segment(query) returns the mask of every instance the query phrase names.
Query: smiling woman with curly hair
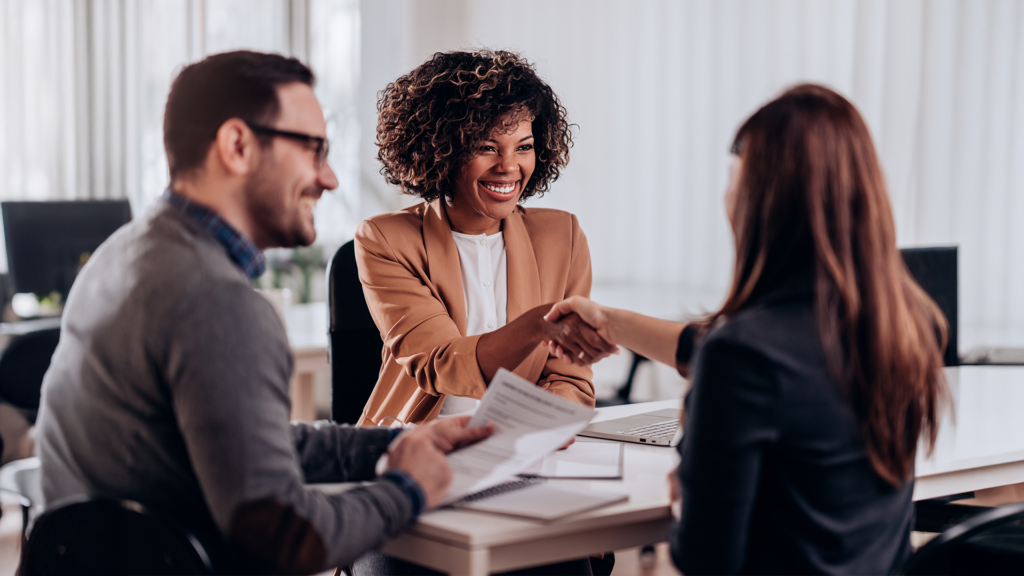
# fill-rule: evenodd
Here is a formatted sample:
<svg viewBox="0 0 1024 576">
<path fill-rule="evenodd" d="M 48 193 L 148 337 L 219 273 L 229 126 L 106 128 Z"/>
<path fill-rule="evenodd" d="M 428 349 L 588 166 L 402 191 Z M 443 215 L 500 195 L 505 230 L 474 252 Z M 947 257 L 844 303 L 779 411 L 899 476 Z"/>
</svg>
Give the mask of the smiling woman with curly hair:
<svg viewBox="0 0 1024 576">
<path fill-rule="evenodd" d="M 508 51 L 442 52 L 387 86 L 379 95 L 377 141 L 384 179 L 423 201 L 401 211 L 375 216 L 363 222 L 356 232 L 355 252 L 367 303 L 384 341 L 382 370 L 359 424 L 417 423 L 474 411 L 496 371 L 503 367 L 569 401 L 594 406 L 592 370 L 550 355 L 547 343 L 554 342 L 562 352 L 591 363 L 616 350 L 574 314 L 551 324 L 542 318 L 554 302 L 575 295 L 588 296 L 592 284 L 588 243 L 574 215 L 562 211 L 522 207 L 526 198 L 547 192 L 568 162 L 572 138 L 565 110 L 554 93 L 525 59 Z M 430 572 L 378 554 L 364 556 L 355 573 L 384 574 Z M 591 563 L 585 559 L 544 567 L 545 573 L 591 574 Z M 595 563 L 596 573 L 608 574 L 615 560 L 609 555 Z"/>
<path fill-rule="evenodd" d="M 531 179 L 523 188 L 519 201 L 546 192 L 568 162 L 572 138 L 566 112 L 549 86 L 542 81 L 526 61 L 510 52 L 443 52 L 385 88 L 378 103 L 379 119 L 377 130 L 378 157 L 383 164 L 382 173 L 390 184 L 400 186 L 403 192 L 430 201 L 443 196 L 450 201 L 454 191 L 453 184 L 458 172 L 477 153 L 476 145 L 488 138 L 496 127 L 511 129 L 523 118 L 532 118 L 535 165 Z"/>
<path fill-rule="evenodd" d="M 615 349 L 575 316 L 555 325 L 542 319 L 547 304 L 574 295 L 588 295 L 591 285 L 591 265 L 587 240 L 574 216 L 563 211 L 521 207 L 526 198 L 546 192 L 567 164 L 572 140 L 566 112 L 554 93 L 525 59 L 507 51 L 442 52 L 387 86 L 379 96 L 377 138 L 383 176 L 405 194 L 421 197 L 424 201 L 401 211 L 375 216 L 362 223 L 356 234 L 356 254 L 367 303 L 384 340 L 383 369 L 360 423 L 376 425 L 394 420 L 416 423 L 474 410 L 495 372 L 503 367 L 566 399 L 591 406 L 594 402 L 591 371 L 549 356 L 546 341 L 562 342 L 573 355 L 599 360 Z"/>
</svg>

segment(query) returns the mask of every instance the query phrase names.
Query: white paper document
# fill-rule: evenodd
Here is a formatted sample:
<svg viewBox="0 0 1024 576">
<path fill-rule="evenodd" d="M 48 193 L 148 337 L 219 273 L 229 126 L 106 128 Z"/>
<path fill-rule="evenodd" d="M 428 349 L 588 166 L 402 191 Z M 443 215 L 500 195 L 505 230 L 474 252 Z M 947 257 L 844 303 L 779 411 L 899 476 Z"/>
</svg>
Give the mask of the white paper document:
<svg viewBox="0 0 1024 576">
<path fill-rule="evenodd" d="M 448 504 L 465 496 L 510 480 L 557 449 L 585 427 L 597 411 L 568 401 L 548 392 L 504 369 L 499 369 L 468 426 L 482 426 L 493 422 L 496 430 L 492 436 L 478 443 L 449 454 L 446 458 L 453 475 L 452 482 L 441 504 Z"/>
</svg>

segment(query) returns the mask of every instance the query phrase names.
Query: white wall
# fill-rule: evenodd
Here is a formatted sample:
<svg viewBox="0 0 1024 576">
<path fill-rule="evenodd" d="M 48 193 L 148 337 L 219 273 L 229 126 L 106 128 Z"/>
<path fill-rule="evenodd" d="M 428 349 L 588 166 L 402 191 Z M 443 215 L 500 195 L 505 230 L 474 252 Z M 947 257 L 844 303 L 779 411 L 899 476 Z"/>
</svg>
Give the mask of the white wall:
<svg viewBox="0 0 1024 576">
<path fill-rule="evenodd" d="M 959 244 L 961 345 L 1024 344 L 1024 233 L 1016 223 L 1024 222 L 1024 3 L 1011 0 L 899 0 L 895 1 L 811 0 L 574 0 L 497 3 L 484 0 L 365 0 L 363 5 L 362 83 L 359 106 L 364 216 L 400 204 L 396 191 L 387 188 L 377 172 L 373 142 L 375 92 L 437 51 L 485 46 L 518 51 L 532 61 L 562 99 L 578 129 L 570 166 L 548 196 L 531 204 L 562 208 L 578 214 L 590 241 L 595 273 L 595 297 L 665 316 L 678 317 L 713 308 L 723 296 L 731 268 L 731 241 L 722 207 L 728 147 L 736 128 L 748 115 L 786 87 L 803 80 L 827 84 L 849 97 L 867 119 L 886 170 L 901 245 Z"/>
</svg>

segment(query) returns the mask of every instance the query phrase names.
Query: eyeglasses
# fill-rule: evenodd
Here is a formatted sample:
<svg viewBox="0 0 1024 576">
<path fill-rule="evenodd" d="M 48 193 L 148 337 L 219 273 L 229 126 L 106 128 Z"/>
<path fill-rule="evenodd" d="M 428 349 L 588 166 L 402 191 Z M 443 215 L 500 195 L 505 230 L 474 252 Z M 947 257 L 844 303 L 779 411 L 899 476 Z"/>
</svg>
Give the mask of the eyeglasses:
<svg viewBox="0 0 1024 576">
<path fill-rule="evenodd" d="M 301 133 L 279 130 L 264 126 L 253 124 L 246 122 L 250 129 L 257 133 L 273 136 L 285 137 L 315 145 L 315 166 L 320 169 L 326 161 L 330 149 L 329 141 L 325 138 L 319 137 Z"/>
</svg>

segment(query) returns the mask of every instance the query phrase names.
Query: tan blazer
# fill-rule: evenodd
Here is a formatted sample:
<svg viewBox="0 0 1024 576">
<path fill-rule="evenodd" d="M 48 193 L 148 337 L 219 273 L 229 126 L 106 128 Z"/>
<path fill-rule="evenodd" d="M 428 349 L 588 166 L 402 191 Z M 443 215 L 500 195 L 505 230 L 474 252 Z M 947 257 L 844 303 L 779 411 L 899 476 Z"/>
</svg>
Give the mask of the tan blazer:
<svg viewBox="0 0 1024 576">
<path fill-rule="evenodd" d="M 359 425 L 379 425 L 385 417 L 393 417 L 410 424 L 436 419 L 446 393 L 481 399 L 487 388 L 475 355 L 479 336 L 466 336 L 466 307 L 458 252 L 440 199 L 399 211 L 375 216 L 361 223 L 355 235 L 355 254 L 367 304 L 384 342 L 381 374 L 360 420 Z M 589 296 L 592 281 L 589 247 L 575 216 L 561 210 L 517 208 L 502 224 L 507 258 L 507 318 L 510 322 L 536 305 L 555 302 L 572 295 Z M 593 407 L 592 369 L 573 366 L 550 356 L 543 344 L 512 371 L 563 398 Z"/>
</svg>

